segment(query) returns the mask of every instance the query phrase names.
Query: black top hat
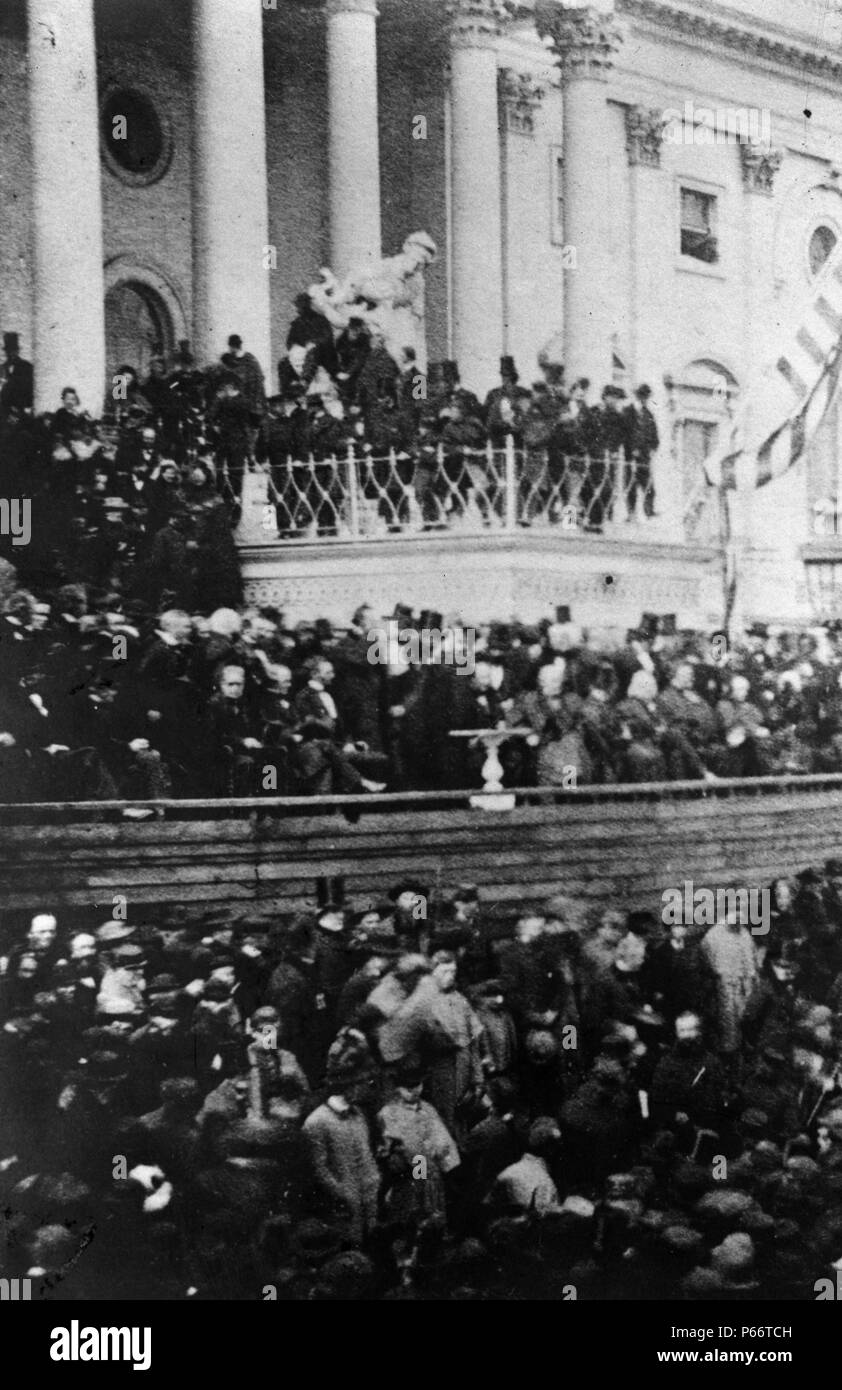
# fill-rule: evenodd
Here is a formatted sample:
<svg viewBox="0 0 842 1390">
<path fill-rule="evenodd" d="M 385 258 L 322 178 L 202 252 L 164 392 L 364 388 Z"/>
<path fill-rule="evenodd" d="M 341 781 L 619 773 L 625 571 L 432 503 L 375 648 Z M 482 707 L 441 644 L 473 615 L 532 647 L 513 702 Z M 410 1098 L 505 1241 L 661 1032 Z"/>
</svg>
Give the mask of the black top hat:
<svg viewBox="0 0 842 1390">
<path fill-rule="evenodd" d="M 242 338 L 237 334 L 231 334 L 228 339 L 228 346 L 235 349 L 242 347 Z"/>
<path fill-rule="evenodd" d="M 325 876 L 319 878 L 316 885 L 317 895 L 317 905 L 321 911 L 334 908 L 343 904 L 345 898 L 344 879 L 340 877 L 333 877 Z"/>
<path fill-rule="evenodd" d="M 558 623 L 569 623 L 571 620 L 571 611 L 569 605 L 557 605 L 555 611 L 555 621 Z"/>
<path fill-rule="evenodd" d="M 520 379 L 517 370 L 513 356 L 509 355 L 505 355 L 500 357 L 500 373 L 501 377 L 510 377 L 516 382 Z"/>
<path fill-rule="evenodd" d="M 442 379 L 446 382 L 460 382 L 460 377 L 458 363 L 454 360 L 445 360 L 442 364 Z"/>
<path fill-rule="evenodd" d="M 424 610 L 419 614 L 418 625 L 421 630 L 441 629 L 443 622 L 443 614 L 432 610 Z"/>
<path fill-rule="evenodd" d="M 3 337 L 3 343 L 4 349 L 8 352 L 19 350 L 19 336 L 17 332 L 4 332 Z"/>
<path fill-rule="evenodd" d="M 676 615 L 674 614 L 662 614 L 660 620 L 660 631 L 663 636 L 675 636 L 677 631 Z"/>
</svg>

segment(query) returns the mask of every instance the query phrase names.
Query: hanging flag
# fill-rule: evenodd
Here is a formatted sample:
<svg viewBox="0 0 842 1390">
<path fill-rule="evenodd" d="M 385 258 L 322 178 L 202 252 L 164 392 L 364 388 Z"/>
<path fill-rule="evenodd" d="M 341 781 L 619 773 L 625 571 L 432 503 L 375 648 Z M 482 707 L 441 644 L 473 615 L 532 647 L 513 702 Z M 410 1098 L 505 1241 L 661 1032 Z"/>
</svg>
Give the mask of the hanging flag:
<svg viewBox="0 0 842 1390">
<path fill-rule="evenodd" d="M 745 454 L 756 460 L 754 486 L 760 487 L 784 473 L 800 459 L 834 400 L 842 371 L 842 247 L 829 259 L 793 334 L 775 360 L 747 391 L 746 399 L 725 431 L 725 437 L 702 464 L 708 485 L 729 489 L 735 488 L 738 462 Z"/>
</svg>

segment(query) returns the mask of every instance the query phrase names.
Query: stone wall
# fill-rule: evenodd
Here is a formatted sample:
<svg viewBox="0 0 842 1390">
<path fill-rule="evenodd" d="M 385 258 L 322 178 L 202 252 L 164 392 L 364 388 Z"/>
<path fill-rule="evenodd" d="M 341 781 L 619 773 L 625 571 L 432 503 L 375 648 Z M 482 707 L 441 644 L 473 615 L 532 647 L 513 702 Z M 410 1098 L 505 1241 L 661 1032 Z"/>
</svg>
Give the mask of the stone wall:
<svg viewBox="0 0 842 1390">
<path fill-rule="evenodd" d="M 408 797 L 378 798 L 370 807 L 349 797 L 333 807 L 327 799 L 281 806 L 258 822 L 246 807 L 235 813 L 236 803 L 209 803 L 192 811 L 173 803 L 166 817 L 140 824 L 121 821 L 119 808 L 101 807 L 93 824 L 88 813 L 69 807 L 38 826 L 27 808 L 2 808 L 0 912 L 9 931 L 35 910 L 80 910 L 92 926 L 111 915 L 115 893 L 126 896 L 131 920 L 181 903 L 190 914 L 229 903 L 233 911 L 263 907 L 287 914 L 314 906 L 319 876 L 343 877 L 348 899 L 380 898 L 399 878 L 412 876 L 444 895 L 461 881 L 476 881 L 482 898 L 505 923 L 525 907 L 562 891 L 615 906 L 657 909 L 663 891 L 691 881 L 695 888 L 758 887 L 839 853 L 842 842 L 842 776 L 720 785 L 586 789 L 553 798 L 534 794 L 535 802 L 505 813 L 468 810 L 458 796 L 422 799 L 410 810 Z"/>
</svg>

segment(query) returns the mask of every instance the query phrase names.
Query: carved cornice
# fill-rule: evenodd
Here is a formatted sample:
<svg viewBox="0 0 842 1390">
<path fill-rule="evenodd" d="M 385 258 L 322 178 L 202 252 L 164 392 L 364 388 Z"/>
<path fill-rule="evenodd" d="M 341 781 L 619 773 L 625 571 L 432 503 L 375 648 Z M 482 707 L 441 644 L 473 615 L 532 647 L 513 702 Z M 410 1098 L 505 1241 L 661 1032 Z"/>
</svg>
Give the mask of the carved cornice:
<svg viewBox="0 0 842 1390">
<path fill-rule="evenodd" d="M 661 161 L 661 149 L 667 122 L 663 110 L 636 105 L 625 108 L 626 144 L 629 164 L 659 168 Z"/>
<path fill-rule="evenodd" d="M 842 76 L 842 55 L 806 47 L 782 37 L 774 37 L 762 32 L 747 19 L 745 28 L 708 13 L 687 11 L 664 0 L 617 0 L 618 9 L 627 15 L 647 20 L 684 36 L 704 42 L 738 50 L 741 55 L 749 55 L 800 71 L 833 77 Z"/>
<path fill-rule="evenodd" d="M 615 55 L 621 46 L 622 32 L 612 13 L 605 13 L 587 4 L 573 8 L 563 8 L 552 0 L 537 0 L 534 12 L 536 27 L 541 38 L 550 40 L 563 77 L 568 78 L 580 76 L 604 78 L 613 66 Z"/>
<path fill-rule="evenodd" d="M 531 74 L 515 71 L 504 67 L 498 74 L 498 85 L 501 107 L 507 129 L 516 133 L 530 135 L 534 133 L 534 121 L 536 109 L 545 94 L 545 88 L 536 82 Z"/>
<path fill-rule="evenodd" d="M 455 46 L 471 47 L 492 44 L 500 38 L 505 22 L 513 12 L 514 6 L 511 0 L 447 0 L 446 14 L 450 24 L 451 40 Z"/>
<path fill-rule="evenodd" d="M 772 196 L 774 189 L 774 178 L 783 160 L 783 151 L 769 146 L 761 146 L 748 143 L 739 143 L 744 187 L 748 191 Z"/>
</svg>

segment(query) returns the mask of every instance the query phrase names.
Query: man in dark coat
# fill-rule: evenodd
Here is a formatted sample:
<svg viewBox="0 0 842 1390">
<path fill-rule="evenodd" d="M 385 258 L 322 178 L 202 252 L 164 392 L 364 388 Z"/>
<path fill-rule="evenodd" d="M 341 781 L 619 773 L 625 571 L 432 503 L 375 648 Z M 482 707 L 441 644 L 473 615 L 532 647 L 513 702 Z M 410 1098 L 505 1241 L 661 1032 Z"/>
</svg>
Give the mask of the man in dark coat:
<svg viewBox="0 0 842 1390">
<path fill-rule="evenodd" d="M 630 404 L 624 413 L 627 431 L 625 442 L 626 463 L 625 472 L 626 498 L 630 516 L 635 513 L 638 491 L 642 492 L 644 514 L 647 518 L 653 516 L 655 495 L 651 469 L 651 458 L 659 446 L 659 436 L 655 419 L 648 405 L 652 389 L 644 383 L 635 390 L 636 403 Z"/>
<path fill-rule="evenodd" d="M 295 461 L 306 460 L 309 450 L 307 412 L 303 403 L 306 388 L 302 380 L 289 386 L 285 394 L 272 397 L 255 445 L 256 462 L 269 464 L 271 481 L 270 495 L 275 504 L 277 528 L 282 538 L 297 532 L 303 497 L 307 487 L 307 469 L 295 466 Z M 306 524 L 305 518 L 301 516 L 302 523 Z"/>
<path fill-rule="evenodd" d="M 675 1043 L 661 1057 L 656 1065 L 650 1088 L 650 1110 L 657 1127 L 686 1129 L 685 1140 L 690 1139 L 690 1125 L 717 1130 L 726 1120 L 728 1099 L 725 1072 L 718 1057 L 705 1046 L 701 1021 L 697 1012 L 689 1010 L 681 1012 L 675 1020 Z"/>
<path fill-rule="evenodd" d="M 257 423 L 265 411 L 266 400 L 264 376 L 263 371 L 256 357 L 243 349 L 242 337 L 233 333 L 228 340 L 228 350 L 222 357 L 223 364 L 238 380 L 241 394 L 254 417 L 254 422 Z"/>
<path fill-rule="evenodd" d="M 316 366 L 321 365 L 331 376 L 335 376 L 338 366 L 333 330 L 327 317 L 314 308 L 309 294 L 303 293 L 296 296 L 295 305 L 297 312 L 288 332 L 286 343 L 287 350 L 295 346 L 314 349 L 313 358 Z"/>
<path fill-rule="evenodd" d="M 381 751 L 383 747 L 382 706 L 385 668 L 368 660 L 370 646 L 366 635 L 375 625 L 374 613 L 366 606 L 361 606 L 354 614 L 347 635 L 339 641 L 332 654 L 337 674 L 337 694 L 343 725 L 350 740 L 365 742 L 371 750 Z"/>
<path fill-rule="evenodd" d="M 20 357 L 19 336 L 16 332 L 7 332 L 2 335 L 5 360 L 0 366 L 0 416 L 6 417 L 13 408 L 22 413 L 33 408 L 34 371 L 32 363 Z"/>
<path fill-rule="evenodd" d="M 212 780 L 209 794 L 219 796 L 253 796 L 256 783 L 256 756 L 262 745 L 256 736 L 257 730 L 243 699 L 245 686 L 245 670 L 239 665 L 225 665 L 219 673 L 217 693 L 210 700 L 208 710 L 209 738 L 208 749 Z"/>
<path fill-rule="evenodd" d="M 339 335 L 336 341 L 336 351 L 338 372 L 337 377 L 343 397 L 347 400 L 355 400 L 358 380 L 371 349 L 371 335 L 363 319 L 353 315 L 349 320 L 348 325 Z"/>
<path fill-rule="evenodd" d="M 707 961 L 701 952 L 699 944 L 688 939 L 688 927 L 682 923 L 676 923 L 667 928 L 665 938 L 653 951 L 645 963 L 644 974 L 647 990 L 656 1007 L 670 1023 L 684 1010 L 692 1010 L 700 1015 L 703 1023 L 713 1025 L 716 1015 L 715 981 Z"/>
<path fill-rule="evenodd" d="M 612 520 L 615 497 L 615 478 L 612 461 L 605 457 L 625 452 L 629 426 L 621 405 L 626 395 L 621 388 L 609 384 L 603 390 L 601 408 L 596 408 L 590 415 L 589 461 L 580 499 L 588 517 L 588 529 L 601 529 L 604 522 Z"/>
</svg>

